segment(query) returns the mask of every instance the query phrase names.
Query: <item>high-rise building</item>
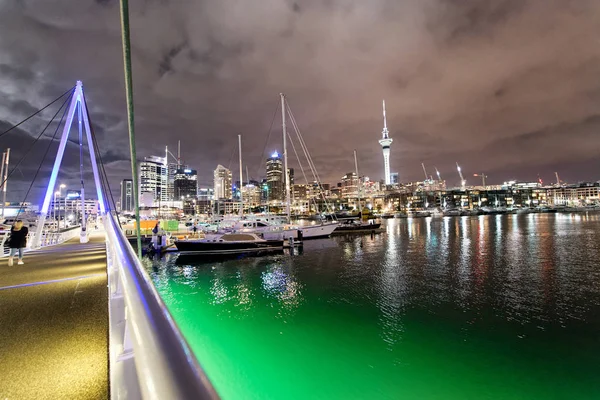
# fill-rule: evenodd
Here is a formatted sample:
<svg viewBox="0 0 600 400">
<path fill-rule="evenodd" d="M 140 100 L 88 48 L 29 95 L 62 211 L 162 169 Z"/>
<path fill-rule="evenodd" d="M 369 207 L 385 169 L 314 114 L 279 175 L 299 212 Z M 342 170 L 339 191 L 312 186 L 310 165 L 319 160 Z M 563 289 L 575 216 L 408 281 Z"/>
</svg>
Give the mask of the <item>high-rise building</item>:
<svg viewBox="0 0 600 400">
<path fill-rule="evenodd" d="M 167 192 L 167 196 L 169 200 L 178 200 L 178 199 L 175 194 L 174 184 L 175 178 L 175 173 L 176 175 L 178 169 L 182 168 L 184 167 L 177 164 L 179 163 L 175 163 L 171 162 L 169 163 L 168 164 L 168 169 Z"/>
<path fill-rule="evenodd" d="M 120 199 L 121 211 L 131 211 L 134 209 L 133 188 L 133 183 L 132 179 L 124 179 L 121 183 L 121 194 Z"/>
<path fill-rule="evenodd" d="M 268 201 L 282 201 L 284 197 L 284 192 L 285 190 L 283 178 L 283 166 L 281 157 L 276 151 L 266 161 L 267 188 L 268 192 Z"/>
<path fill-rule="evenodd" d="M 214 200 L 227 199 L 232 199 L 232 174 L 230 170 L 219 164 L 214 171 Z"/>
<path fill-rule="evenodd" d="M 185 169 L 177 169 L 174 175 L 174 199 L 179 200 L 185 198 L 191 198 L 195 199 L 197 196 L 197 171 L 192 169 Z"/>
<path fill-rule="evenodd" d="M 399 184 L 399 174 L 396 172 L 390 174 L 390 184 Z"/>
<path fill-rule="evenodd" d="M 166 164 L 165 159 L 161 157 L 152 156 L 150 157 L 145 157 L 144 161 L 140 162 L 140 196 L 149 193 L 154 201 L 169 201 L 168 186 L 168 168 Z"/>
<path fill-rule="evenodd" d="M 342 198 L 354 198 L 358 197 L 358 178 L 355 172 L 350 172 L 352 173 L 348 173 L 342 177 L 341 188 L 341 192 Z"/>
<path fill-rule="evenodd" d="M 256 207 L 260 205 L 261 201 L 261 190 L 260 186 L 251 183 L 243 186 L 242 189 L 242 193 L 243 197 L 244 207 Z"/>
<path fill-rule="evenodd" d="M 382 147 L 384 162 L 384 178 L 386 186 L 391 184 L 390 164 L 389 160 L 390 156 L 390 147 L 393 141 L 393 139 L 389 137 L 389 133 L 387 128 L 386 113 L 385 104 L 385 100 L 383 100 L 383 111 L 384 127 L 382 133 L 382 139 L 378 141 Z"/>
</svg>

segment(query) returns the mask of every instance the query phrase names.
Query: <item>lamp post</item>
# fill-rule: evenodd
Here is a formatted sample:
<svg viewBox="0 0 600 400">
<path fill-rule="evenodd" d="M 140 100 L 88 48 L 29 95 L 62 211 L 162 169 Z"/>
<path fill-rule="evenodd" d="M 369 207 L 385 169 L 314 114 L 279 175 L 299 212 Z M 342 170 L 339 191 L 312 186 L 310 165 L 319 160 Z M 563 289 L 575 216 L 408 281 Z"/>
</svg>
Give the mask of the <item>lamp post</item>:
<svg viewBox="0 0 600 400">
<path fill-rule="evenodd" d="M 53 206 L 53 225 L 56 221 L 56 201 L 57 195 L 60 195 L 60 193 L 61 192 L 57 191 L 54 193 Z M 55 229 L 58 230 L 58 229 L 59 228 Z"/>
<path fill-rule="evenodd" d="M 63 188 L 67 188 L 65 184 L 60 184 L 59 187 L 58 194 L 59 192 L 59 197 L 61 196 L 61 192 Z M 59 231 L 60 229 L 60 209 L 59 207 L 59 211 L 57 225 Z M 66 200 L 65 201 L 65 219 L 64 228 L 66 228 Z M 65 198 L 66 199 L 66 195 Z"/>
</svg>

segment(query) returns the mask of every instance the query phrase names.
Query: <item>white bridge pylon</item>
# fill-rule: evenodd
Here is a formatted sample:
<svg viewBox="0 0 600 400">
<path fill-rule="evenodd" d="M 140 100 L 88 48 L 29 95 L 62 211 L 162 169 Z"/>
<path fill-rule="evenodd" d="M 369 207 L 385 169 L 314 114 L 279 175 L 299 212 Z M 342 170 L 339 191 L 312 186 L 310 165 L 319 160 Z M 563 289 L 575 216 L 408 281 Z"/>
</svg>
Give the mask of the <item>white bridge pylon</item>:
<svg viewBox="0 0 600 400">
<path fill-rule="evenodd" d="M 91 132 L 85 100 L 82 82 L 77 81 L 70 104 L 60 143 L 48 184 L 36 229 L 36 233 L 32 245 L 33 249 L 39 247 L 40 241 L 44 226 L 46 220 L 51 199 L 54 192 L 58 173 L 61 165 L 68 138 L 76 111 L 78 116 L 79 145 L 80 149 L 80 164 L 83 164 L 83 130 L 85 130 L 86 136 L 93 172 L 101 215 L 106 214 L 106 208 L 101 186 Z M 83 183 L 83 175 L 82 178 L 81 199 L 82 215 L 82 223 L 80 240 L 83 244 L 89 241 L 86 226 L 85 203 L 85 199 Z"/>
</svg>

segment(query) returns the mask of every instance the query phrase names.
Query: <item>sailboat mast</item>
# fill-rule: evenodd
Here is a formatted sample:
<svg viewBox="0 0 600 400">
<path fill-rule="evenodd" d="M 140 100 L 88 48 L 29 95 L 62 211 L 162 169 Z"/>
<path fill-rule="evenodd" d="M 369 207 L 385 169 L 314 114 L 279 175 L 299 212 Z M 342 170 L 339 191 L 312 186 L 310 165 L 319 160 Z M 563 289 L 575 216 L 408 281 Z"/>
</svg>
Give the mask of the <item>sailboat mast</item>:
<svg viewBox="0 0 600 400">
<path fill-rule="evenodd" d="M 280 93 L 281 101 L 282 123 L 283 145 L 284 169 L 283 173 L 284 177 L 284 181 L 286 194 L 286 212 L 288 220 L 290 220 L 290 185 L 288 173 L 287 149 L 286 130 L 286 118 L 285 97 L 283 93 Z"/>
<path fill-rule="evenodd" d="M 358 198 L 359 218 L 360 219 L 362 219 L 362 214 L 361 199 L 360 188 L 361 190 L 360 180 L 359 176 L 358 171 L 357 157 L 356 150 L 354 150 L 355 172 L 356 170 L 357 180 Z"/>
<path fill-rule="evenodd" d="M 239 162 L 240 184 L 240 188 L 239 186 L 240 194 L 240 203 L 239 216 L 242 217 L 243 215 L 243 195 L 242 191 L 243 185 L 243 177 L 242 158 L 241 135 L 242 134 L 238 135 L 239 155 Z"/>
</svg>

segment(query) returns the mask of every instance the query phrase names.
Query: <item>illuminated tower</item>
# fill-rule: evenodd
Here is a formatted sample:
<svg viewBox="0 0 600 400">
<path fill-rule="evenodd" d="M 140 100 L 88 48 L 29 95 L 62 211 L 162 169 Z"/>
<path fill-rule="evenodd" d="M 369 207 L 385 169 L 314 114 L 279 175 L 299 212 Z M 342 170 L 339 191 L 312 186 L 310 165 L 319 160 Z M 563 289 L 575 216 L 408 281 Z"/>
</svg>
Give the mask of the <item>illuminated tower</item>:
<svg viewBox="0 0 600 400">
<path fill-rule="evenodd" d="M 387 127 L 386 115 L 385 104 L 385 100 L 383 100 L 383 111 L 384 127 L 382 133 L 382 139 L 378 141 L 382 147 L 384 162 L 385 184 L 390 186 L 391 182 L 390 165 L 389 161 L 390 151 L 390 147 L 394 139 L 389 138 L 389 133 Z"/>
</svg>

